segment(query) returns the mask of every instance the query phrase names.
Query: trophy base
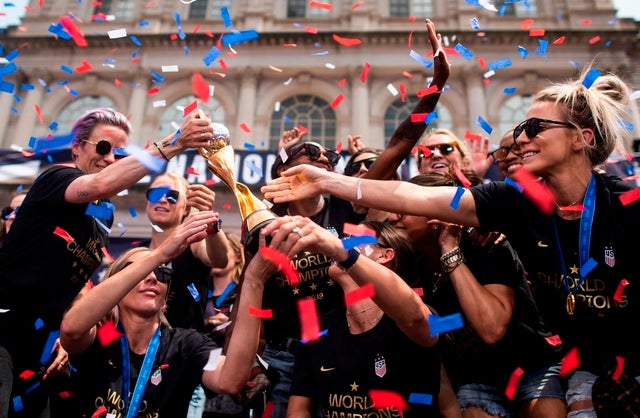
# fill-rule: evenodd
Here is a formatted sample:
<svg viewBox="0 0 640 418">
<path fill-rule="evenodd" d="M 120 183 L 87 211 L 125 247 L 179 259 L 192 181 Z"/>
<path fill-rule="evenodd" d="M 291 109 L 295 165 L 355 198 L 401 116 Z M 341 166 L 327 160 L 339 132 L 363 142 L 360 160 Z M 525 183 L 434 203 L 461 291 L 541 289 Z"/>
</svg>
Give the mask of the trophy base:
<svg viewBox="0 0 640 418">
<path fill-rule="evenodd" d="M 252 256 L 256 254 L 259 248 L 259 233 L 261 229 L 277 217 L 274 213 L 267 209 L 260 209 L 248 215 L 242 223 L 242 235 L 241 239 L 244 246 L 244 250 Z"/>
</svg>

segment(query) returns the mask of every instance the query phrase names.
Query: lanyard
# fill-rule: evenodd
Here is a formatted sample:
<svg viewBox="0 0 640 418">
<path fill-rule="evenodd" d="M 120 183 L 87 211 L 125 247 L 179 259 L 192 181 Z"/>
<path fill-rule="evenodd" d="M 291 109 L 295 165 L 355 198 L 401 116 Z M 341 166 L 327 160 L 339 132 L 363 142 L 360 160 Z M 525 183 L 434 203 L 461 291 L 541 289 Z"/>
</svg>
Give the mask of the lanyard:
<svg viewBox="0 0 640 418">
<path fill-rule="evenodd" d="M 580 279 L 574 288 L 574 292 L 582 285 L 586 278 L 586 274 L 583 274 L 583 268 L 589 259 L 590 242 L 592 226 L 595 210 L 596 197 L 595 190 L 595 177 L 592 173 L 589 184 L 585 193 L 584 205 L 584 209 L 581 215 L 579 235 L 579 250 L 580 272 Z M 559 256 L 559 260 L 564 278 L 565 287 L 567 294 L 572 294 L 561 246 L 558 232 L 554 217 L 552 214 L 553 225 Z"/>
<path fill-rule="evenodd" d="M 160 341 L 160 332 L 161 328 L 159 325 L 148 346 L 143 362 L 131 399 L 129 401 L 130 371 L 129 347 L 125 334 L 120 338 L 122 357 L 122 394 L 125 404 L 126 418 L 132 418 L 136 417 L 141 404 L 145 389 L 151 373 L 151 369 L 153 365 Z"/>
</svg>

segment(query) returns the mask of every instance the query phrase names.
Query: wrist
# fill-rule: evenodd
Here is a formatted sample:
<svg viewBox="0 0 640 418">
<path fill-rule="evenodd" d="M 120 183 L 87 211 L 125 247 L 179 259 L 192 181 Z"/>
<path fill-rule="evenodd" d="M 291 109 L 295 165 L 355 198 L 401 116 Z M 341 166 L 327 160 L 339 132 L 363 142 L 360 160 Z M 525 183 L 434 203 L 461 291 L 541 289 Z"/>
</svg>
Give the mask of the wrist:
<svg viewBox="0 0 640 418">
<path fill-rule="evenodd" d="M 165 149 L 164 141 L 157 141 L 159 142 L 154 142 L 153 144 L 156 148 L 160 154 L 162 158 L 166 160 L 168 162 L 170 161 L 170 157 L 166 154 Z"/>
<path fill-rule="evenodd" d="M 445 273 L 449 273 L 453 272 L 456 268 L 465 262 L 463 254 L 460 247 L 456 247 L 444 253 L 443 253 L 440 259 L 441 268 Z"/>
<path fill-rule="evenodd" d="M 352 248 L 347 251 L 347 257 L 342 260 L 334 259 L 337 263 L 343 270 L 348 271 L 357 261 L 360 255 L 360 254 L 357 250 Z"/>
</svg>

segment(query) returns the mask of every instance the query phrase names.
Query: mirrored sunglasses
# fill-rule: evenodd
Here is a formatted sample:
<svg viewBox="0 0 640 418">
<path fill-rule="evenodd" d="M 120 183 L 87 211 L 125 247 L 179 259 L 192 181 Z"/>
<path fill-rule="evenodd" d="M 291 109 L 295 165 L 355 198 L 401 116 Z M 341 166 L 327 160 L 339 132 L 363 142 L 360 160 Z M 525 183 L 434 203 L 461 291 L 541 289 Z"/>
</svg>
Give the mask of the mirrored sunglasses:
<svg viewBox="0 0 640 418">
<path fill-rule="evenodd" d="M 575 126 L 567 122 L 546 119 L 536 118 L 531 118 L 522 122 L 515 127 L 513 132 L 514 142 L 516 142 L 520 135 L 524 132 L 529 139 L 535 138 L 540 132 L 551 128 L 552 127 L 545 124 L 552 124 L 570 127 L 574 127 Z"/>
<path fill-rule="evenodd" d="M 157 281 L 166 284 L 170 283 L 173 274 L 173 270 L 166 266 L 159 266 L 154 269 L 153 272 L 155 276 Z M 124 264 L 123 269 L 134 263 L 130 261 Z"/>
<path fill-rule="evenodd" d="M 517 144 L 513 144 L 509 146 L 504 146 L 497 149 L 488 153 L 487 156 L 493 158 L 495 162 L 501 162 L 505 160 L 510 152 L 511 152 L 517 156 L 521 156 L 521 147 Z"/>
<path fill-rule="evenodd" d="M 93 145 L 96 147 L 96 151 L 99 155 L 104 156 L 108 155 L 112 151 L 112 147 L 111 143 L 105 140 L 101 140 L 97 142 L 87 140 L 83 140 L 83 141 Z M 114 159 L 119 159 L 123 158 L 127 156 L 127 154 L 123 148 L 113 148 L 114 155 Z"/>
<path fill-rule="evenodd" d="M 455 148 L 454 144 L 441 144 L 439 145 L 429 146 L 421 145 L 417 145 L 418 149 L 417 158 L 420 159 L 429 157 L 435 152 L 436 148 L 442 156 L 447 156 L 454 152 Z"/>
<path fill-rule="evenodd" d="M 323 149 L 317 145 L 312 143 L 303 143 L 289 151 L 289 159 L 294 157 L 304 150 L 309 157 L 313 161 L 317 161 L 324 153 L 330 165 L 333 167 L 337 164 L 340 158 L 340 155 L 334 151 L 325 149 Z"/>
<path fill-rule="evenodd" d="M 358 173 L 363 165 L 368 171 L 372 167 L 377 158 L 378 157 L 371 157 L 366 159 L 358 161 L 353 161 L 347 164 L 344 170 L 344 174 L 348 176 L 352 176 Z"/>
<path fill-rule="evenodd" d="M 149 202 L 153 204 L 158 203 L 164 196 L 168 202 L 172 204 L 177 204 L 179 197 L 179 192 L 175 190 L 170 189 L 165 187 L 148 188 L 146 192 L 146 197 Z"/>
</svg>

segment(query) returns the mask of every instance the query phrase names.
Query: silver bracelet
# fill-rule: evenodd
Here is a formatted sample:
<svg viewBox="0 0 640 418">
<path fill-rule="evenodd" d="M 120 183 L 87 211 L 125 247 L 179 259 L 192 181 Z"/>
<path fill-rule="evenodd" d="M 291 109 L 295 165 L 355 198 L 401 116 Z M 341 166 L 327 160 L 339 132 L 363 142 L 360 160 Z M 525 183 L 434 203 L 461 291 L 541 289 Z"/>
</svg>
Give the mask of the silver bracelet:
<svg viewBox="0 0 640 418">
<path fill-rule="evenodd" d="M 451 250 L 446 252 L 441 256 L 440 261 L 441 266 L 444 272 L 449 273 L 456 269 L 460 265 L 465 262 L 463 254 L 459 246 Z"/>
</svg>

